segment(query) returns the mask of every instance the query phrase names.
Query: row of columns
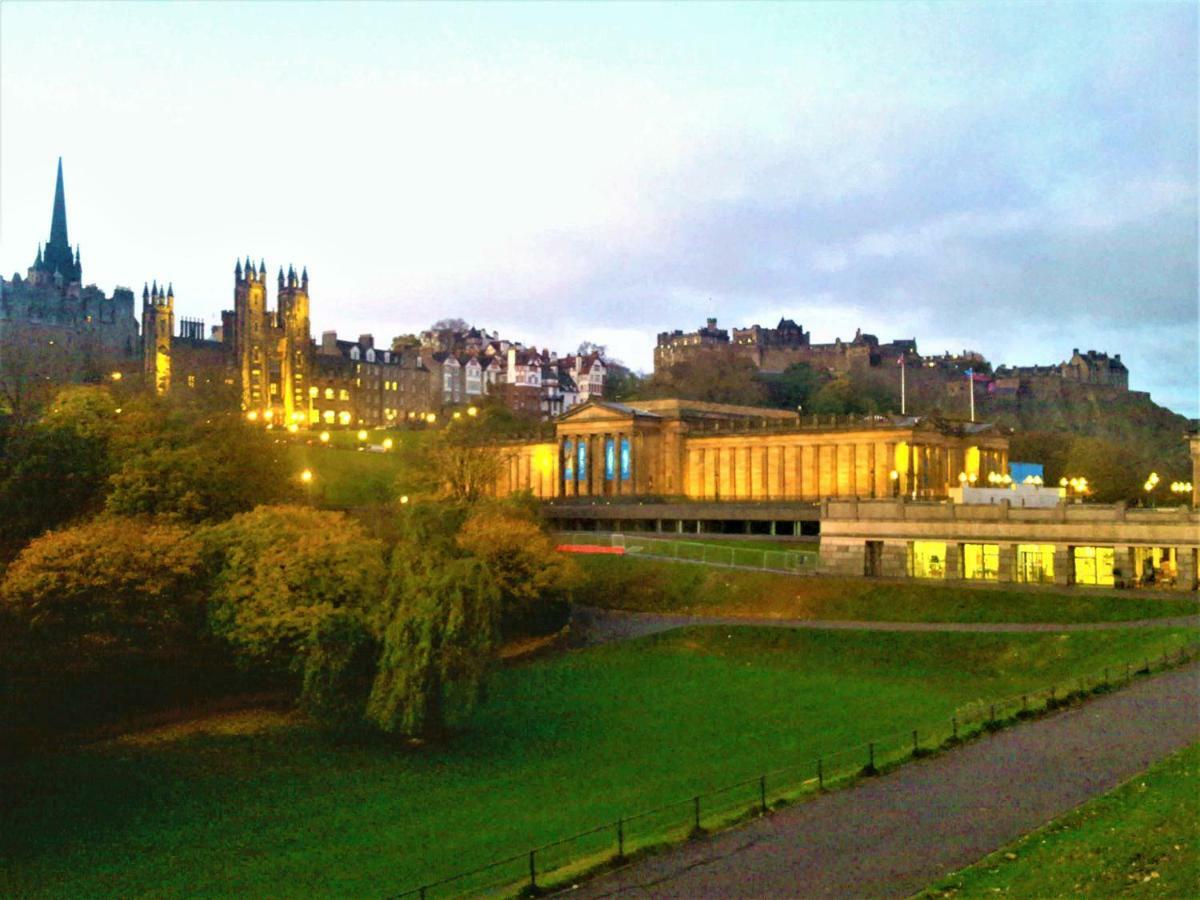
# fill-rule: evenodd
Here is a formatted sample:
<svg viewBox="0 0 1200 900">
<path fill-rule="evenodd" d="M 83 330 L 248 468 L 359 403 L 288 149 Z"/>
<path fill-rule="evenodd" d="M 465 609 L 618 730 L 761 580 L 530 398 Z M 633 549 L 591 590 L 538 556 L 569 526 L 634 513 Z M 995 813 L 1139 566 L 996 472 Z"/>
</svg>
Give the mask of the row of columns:
<svg viewBox="0 0 1200 900">
<path fill-rule="evenodd" d="M 947 488 L 954 485 L 963 451 L 943 446 L 882 441 L 874 442 L 771 444 L 736 444 L 725 442 L 689 447 L 686 452 L 685 494 L 696 499 L 816 499 L 828 497 L 884 498 L 899 495 L 920 499 L 945 496 Z M 981 478 L 995 468 L 983 469 L 981 452 Z M 902 459 L 897 461 L 897 447 L 901 448 Z M 897 479 L 891 479 L 891 471 L 897 470 Z M 989 454 L 988 465 L 997 465 Z"/>
<path fill-rule="evenodd" d="M 627 430 L 599 433 L 559 434 L 557 447 L 558 461 L 558 496 L 612 496 L 631 495 L 635 493 L 638 460 L 633 435 Z M 614 453 L 612 479 L 606 477 L 605 449 L 611 439 Z M 630 460 L 628 479 L 622 479 L 622 447 L 628 444 Z M 585 448 L 583 469 L 581 474 L 579 449 L 581 445 Z"/>
</svg>

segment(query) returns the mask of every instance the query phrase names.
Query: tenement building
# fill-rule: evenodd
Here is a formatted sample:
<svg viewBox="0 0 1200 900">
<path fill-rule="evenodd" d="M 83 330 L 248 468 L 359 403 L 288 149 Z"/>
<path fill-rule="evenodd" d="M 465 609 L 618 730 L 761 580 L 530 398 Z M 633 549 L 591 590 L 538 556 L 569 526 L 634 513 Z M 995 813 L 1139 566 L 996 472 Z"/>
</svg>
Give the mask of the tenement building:
<svg viewBox="0 0 1200 900">
<path fill-rule="evenodd" d="M 713 501 L 815 501 L 829 497 L 937 499 L 947 497 L 962 473 L 972 482 L 986 483 L 988 474 L 1007 472 L 1008 440 L 992 425 L 913 417 L 823 417 L 802 421 L 794 412 L 670 399 L 621 403 L 594 400 L 569 411 L 556 422 L 556 441 L 503 446 L 504 469 L 498 489 L 501 494 L 527 490 L 540 498 L 664 496 Z"/>
<path fill-rule="evenodd" d="M 58 164 L 49 240 L 38 252 L 24 279 L 17 273 L 9 280 L 0 278 L 0 343 L 6 356 L 21 358 L 31 371 L 45 371 L 46 377 L 65 378 L 104 374 L 136 365 L 139 355 L 138 324 L 134 316 L 134 296 L 131 290 L 118 286 L 109 297 L 94 285 L 83 286 L 80 249 L 71 247 L 68 236 L 62 160 Z"/>
</svg>

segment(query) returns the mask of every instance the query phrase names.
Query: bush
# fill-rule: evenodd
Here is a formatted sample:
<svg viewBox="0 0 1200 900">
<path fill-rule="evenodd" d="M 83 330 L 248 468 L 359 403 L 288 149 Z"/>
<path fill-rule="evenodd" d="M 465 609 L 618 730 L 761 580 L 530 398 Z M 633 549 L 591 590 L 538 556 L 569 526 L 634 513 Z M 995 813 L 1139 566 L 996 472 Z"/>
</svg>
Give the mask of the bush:
<svg viewBox="0 0 1200 900">
<path fill-rule="evenodd" d="M 0 586 L 0 601 L 7 621 L 1 630 L 11 644 L 3 648 L 6 669 L 23 688 L 15 691 L 29 720 L 56 726 L 90 724 L 146 704 L 169 700 L 201 690 L 195 675 L 213 669 L 212 645 L 206 641 L 201 556 L 197 543 L 187 531 L 176 526 L 115 518 L 101 518 L 77 527 L 49 533 L 31 542 L 9 567 Z"/>
</svg>

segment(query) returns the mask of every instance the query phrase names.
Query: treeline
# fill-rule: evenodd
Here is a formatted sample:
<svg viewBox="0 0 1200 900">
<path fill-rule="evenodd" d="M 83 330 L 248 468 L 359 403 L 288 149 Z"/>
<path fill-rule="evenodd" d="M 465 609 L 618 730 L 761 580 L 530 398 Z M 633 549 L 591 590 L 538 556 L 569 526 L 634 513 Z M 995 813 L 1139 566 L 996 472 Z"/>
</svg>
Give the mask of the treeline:
<svg viewBox="0 0 1200 900">
<path fill-rule="evenodd" d="M 365 524 L 343 513 L 304 505 L 295 474 L 284 468 L 274 439 L 234 414 L 178 406 L 96 387 L 66 389 L 37 419 L 5 423 L 0 481 L 6 560 L 0 567 L 0 739 L 12 744 L 65 732 L 74 733 L 134 713 L 233 691 L 283 691 L 318 721 L 338 730 L 368 729 L 413 738 L 436 738 L 479 698 L 502 640 L 508 635 L 551 632 L 563 626 L 578 570 L 553 547 L 529 504 L 488 500 L 477 488 L 498 456 L 485 448 L 483 424 L 446 429 L 427 444 L 427 455 L 409 460 L 402 477 L 414 496 Z"/>
</svg>

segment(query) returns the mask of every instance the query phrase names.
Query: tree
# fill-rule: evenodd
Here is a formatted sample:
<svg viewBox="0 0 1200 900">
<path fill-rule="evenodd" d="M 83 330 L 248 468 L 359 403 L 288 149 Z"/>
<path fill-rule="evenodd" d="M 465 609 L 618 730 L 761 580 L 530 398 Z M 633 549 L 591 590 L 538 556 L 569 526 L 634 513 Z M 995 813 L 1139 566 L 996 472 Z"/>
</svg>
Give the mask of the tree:
<svg viewBox="0 0 1200 900">
<path fill-rule="evenodd" d="M 358 616 L 367 632 L 379 632 L 377 606 L 385 575 L 382 543 L 367 537 L 361 526 L 343 514 L 299 505 L 261 506 L 205 530 L 202 535 L 214 576 L 209 617 L 213 630 L 247 656 L 277 670 L 303 670 L 304 657 L 323 620 L 338 610 Z"/>
<path fill-rule="evenodd" d="M 146 398 L 127 404 L 111 437 L 112 456 L 119 462 L 111 476 L 106 508 L 114 514 L 170 516 L 188 522 L 218 521 L 261 504 L 284 502 L 298 497 L 299 489 L 280 449 L 264 432 L 251 426 L 234 413 L 208 414 Z"/>
<path fill-rule="evenodd" d="M 105 440 L 95 435 L 82 434 L 71 425 L 38 423 L 18 430 L 12 422 L 12 427 L 0 427 L 0 528 L 0 560 L 10 556 L 32 539 L 46 530 L 89 515 L 101 508 L 109 472 L 109 460 Z"/>
<path fill-rule="evenodd" d="M 606 359 L 607 355 L 607 346 L 605 345 L 585 340 L 578 345 L 577 355 L 582 356 L 586 356 L 594 353 L 599 355 L 601 359 Z"/>
<path fill-rule="evenodd" d="M 751 360 L 740 356 L 730 358 L 721 352 L 703 351 L 656 372 L 646 381 L 644 393 L 650 397 L 674 397 L 696 401 L 745 405 L 762 405 L 766 399 L 765 385 L 758 377 L 758 369 Z"/>
<path fill-rule="evenodd" d="M 638 398 L 645 389 L 646 378 L 618 363 L 607 363 L 606 367 L 603 391 L 603 398 L 614 401 L 621 401 Z"/>
<path fill-rule="evenodd" d="M 493 663 L 498 641 L 499 594 L 479 560 L 434 555 L 409 542 L 395 549 L 386 602 L 393 611 L 383 635 L 383 646 L 366 710 L 367 719 L 382 731 L 424 739 L 440 738 L 455 715 L 469 710 L 484 697 L 487 675 Z"/>
<path fill-rule="evenodd" d="M 29 544 L 9 567 L 0 586 L 0 600 L 15 628 L 10 630 L 20 643 L 0 652 L 10 677 L 24 684 L 17 692 L 43 717 L 103 717 L 156 694 L 194 692 L 193 675 L 205 669 L 206 655 L 203 575 L 199 545 L 187 531 L 174 525 L 102 517 L 77 527 L 48 533 Z"/>
<path fill-rule="evenodd" d="M 570 558 L 556 551 L 554 541 L 539 524 L 532 511 L 510 503 L 494 503 L 479 507 L 468 516 L 458 532 L 457 543 L 459 548 L 485 564 L 488 576 L 501 596 L 502 628 L 505 633 L 554 631 L 564 624 L 569 606 L 569 594 L 579 578 L 578 569 Z"/>
<path fill-rule="evenodd" d="M 791 410 L 810 409 L 814 397 L 828 377 L 808 364 L 803 362 L 790 365 L 782 373 L 765 377 L 768 400 L 771 405 L 778 408 Z"/>
<path fill-rule="evenodd" d="M 435 332 L 464 332 L 470 330 L 470 326 L 464 319 L 458 318 L 444 318 L 437 321 L 431 325 L 429 330 Z"/>
<path fill-rule="evenodd" d="M 502 441 L 516 436 L 529 428 L 529 423 L 516 417 L 512 412 L 496 404 L 480 405 L 478 415 L 453 420 L 421 442 L 413 442 L 405 447 L 401 471 L 397 479 L 397 494 L 413 497 L 439 498 L 453 503 L 472 504 L 492 495 L 509 456 Z"/>
</svg>

